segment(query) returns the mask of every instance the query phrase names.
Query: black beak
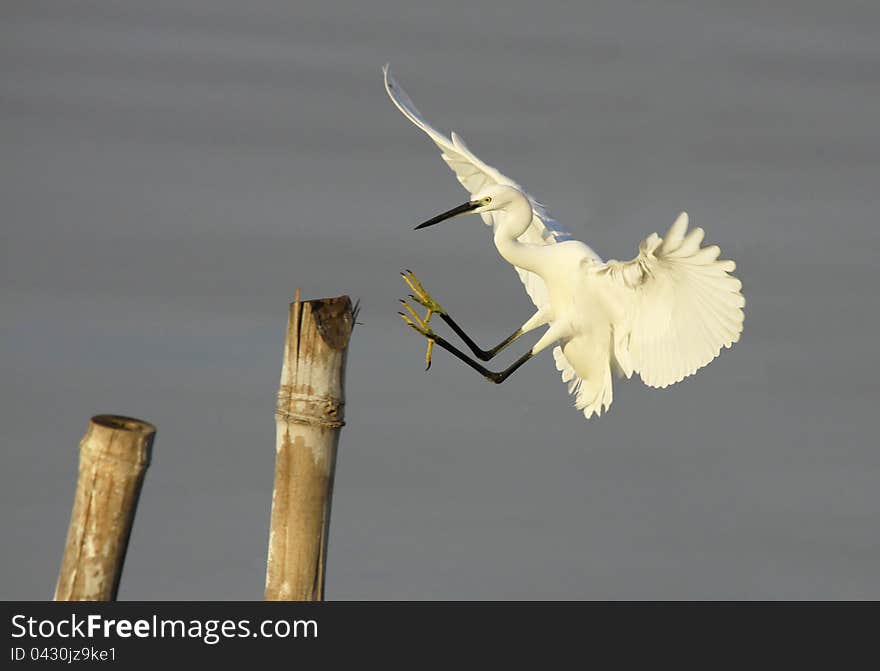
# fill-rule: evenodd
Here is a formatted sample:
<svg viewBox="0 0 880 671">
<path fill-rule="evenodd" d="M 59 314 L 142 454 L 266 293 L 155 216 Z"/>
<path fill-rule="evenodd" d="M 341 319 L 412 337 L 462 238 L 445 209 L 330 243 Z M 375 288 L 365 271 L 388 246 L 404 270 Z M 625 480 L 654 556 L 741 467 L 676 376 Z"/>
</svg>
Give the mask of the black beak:
<svg viewBox="0 0 880 671">
<path fill-rule="evenodd" d="M 469 201 L 450 210 L 434 217 L 415 227 L 414 231 L 434 225 L 458 215 L 470 212 L 480 207 L 480 203 Z"/>
</svg>

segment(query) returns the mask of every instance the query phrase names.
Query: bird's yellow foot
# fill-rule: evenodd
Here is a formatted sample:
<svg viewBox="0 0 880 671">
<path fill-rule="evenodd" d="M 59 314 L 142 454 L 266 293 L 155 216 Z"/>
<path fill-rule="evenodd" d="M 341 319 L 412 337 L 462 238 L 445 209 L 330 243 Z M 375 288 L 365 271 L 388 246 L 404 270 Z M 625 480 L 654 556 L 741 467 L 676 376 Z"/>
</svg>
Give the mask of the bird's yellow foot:
<svg viewBox="0 0 880 671">
<path fill-rule="evenodd" d="M 430 318 L 434 312 L 429 308 L 424 319 L 420 317 L 410 305 L 402 298 L 400 302 L 406 310 L 408 314 L 401 312 L 398 313 L 404 321 L 409 326 L 425 337 L 428 341 L 425 359 L 426 366 L 425 370 L 430 369 L 434 344 L 434 334 L 429 325 Z"/>
<path fill-rule="evenodd" d="M 428 313 L 446 314 L 445 310 L 436 301 L 424 288 L 412 271 L 408 270 L 401 273 L 402 278 L 414 293 L 410 297 L 413 301 L 428 309 Z"/>
</svg>

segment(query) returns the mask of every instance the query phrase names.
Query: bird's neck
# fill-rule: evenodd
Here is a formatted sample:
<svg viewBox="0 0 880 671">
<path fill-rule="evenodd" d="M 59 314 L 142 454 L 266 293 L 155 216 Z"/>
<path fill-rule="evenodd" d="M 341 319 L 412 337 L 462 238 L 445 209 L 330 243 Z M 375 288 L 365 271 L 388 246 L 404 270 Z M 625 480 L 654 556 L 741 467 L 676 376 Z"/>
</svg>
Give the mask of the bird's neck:
<svg viewBox="0 0 880 671">
<path fill-rule="evenodd" d="M 523 233 L 528 226 L 512 226 L 503 221 L 496 225 L 494 233 L 494 243 L 501 256 L 508 262 L 516 266 L 536 273 L 535 265 L 537 260 L 535 246 L 519 242 L 517 238 Z"/>
<path fill-rule="evenodd" d="M 495 216 L 494 239 L 496 247 L 503 258 L 510 263 L 524 269 L 534 271 L 535 257 L 535 251 L 534 246 L 519 242 L 518 238 L 529 229 L 532 221 L 533 213 L 531 203 L 525 195 L 516 191 L 503 209 L 497 211 Z"/>
</svg>

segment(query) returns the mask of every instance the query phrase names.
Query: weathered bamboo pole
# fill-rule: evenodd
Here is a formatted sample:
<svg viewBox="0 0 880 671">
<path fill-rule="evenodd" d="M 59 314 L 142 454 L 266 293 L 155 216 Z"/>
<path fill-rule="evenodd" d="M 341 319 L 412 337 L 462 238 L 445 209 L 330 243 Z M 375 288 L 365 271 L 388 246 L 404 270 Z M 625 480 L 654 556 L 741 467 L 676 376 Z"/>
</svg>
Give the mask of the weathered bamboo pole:
<svg viewBox="0 0 880 671">
<path fill-rule="evenodd" d="M 300 302 L 298 290 L 296 300 L 291 304 L 285 342 L 283 366 L 276 410 L 276 458 L 268 553 L 265 600 L 318 601 L 323 599 L 329 521 L 339 433 L 344 423 L 344 377 L 347 349 L 356 313 L 348 296 Z"/>
<path fill-rule="evenodd" d="M 64 554 L 54 597 L 55 601 L 111 601 L 116 599 L 127 547 L 143 479 L 149 463 L 156 429 L 152 424 L 133 418 L 111 415 L 98 415 L 91 419 L 87 431 L 80 444 L 78 480 Z"/>
</svg>

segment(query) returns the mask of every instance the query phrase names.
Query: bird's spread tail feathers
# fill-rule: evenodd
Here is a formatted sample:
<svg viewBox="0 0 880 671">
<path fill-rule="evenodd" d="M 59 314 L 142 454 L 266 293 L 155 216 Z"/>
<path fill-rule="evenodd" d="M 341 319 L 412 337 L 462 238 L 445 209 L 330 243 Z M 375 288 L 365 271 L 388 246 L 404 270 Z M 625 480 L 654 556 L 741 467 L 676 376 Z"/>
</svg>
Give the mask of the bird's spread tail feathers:
<svg viewBox="0 0 880 671">
<path fill-rule="evenodd" d="M 560 346 L 556 346 L 553 350 L 553 354 L 557 368 L 562 374 L 562 380 L 568 384 L 568 393 L 575 396 L 574 406 L 578 409 L 583 411 L 585 417 L 589 419 L 594 415 L 599 416 L 610 408 L 613 400 L 613 384 L 610 363 L 606 356 L 604 363 L 600 361 L 593 361 L 590 367 L 591 372 L 586 378 L 579 377 Z"/>
</svg>

